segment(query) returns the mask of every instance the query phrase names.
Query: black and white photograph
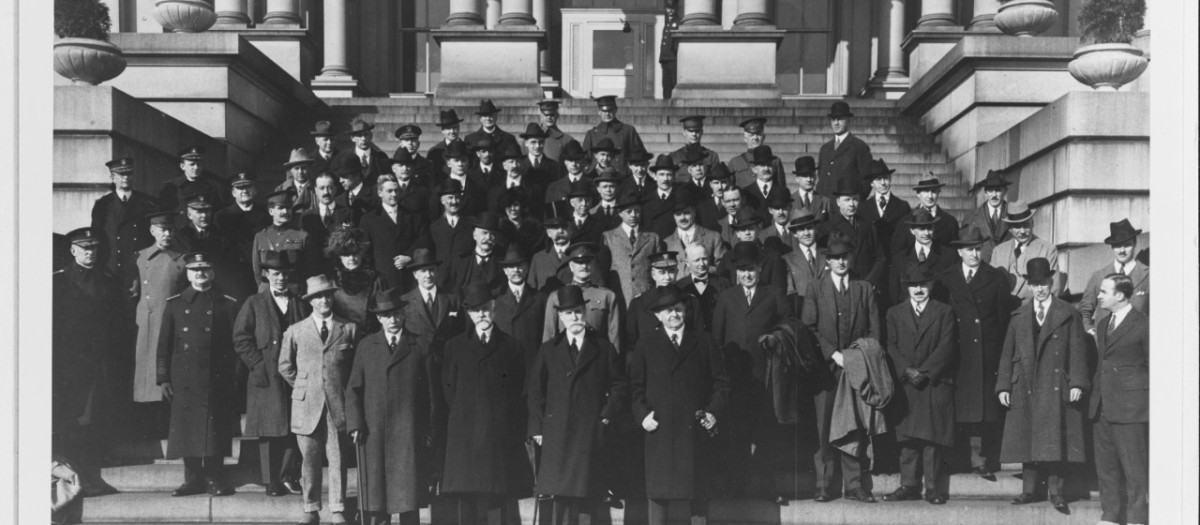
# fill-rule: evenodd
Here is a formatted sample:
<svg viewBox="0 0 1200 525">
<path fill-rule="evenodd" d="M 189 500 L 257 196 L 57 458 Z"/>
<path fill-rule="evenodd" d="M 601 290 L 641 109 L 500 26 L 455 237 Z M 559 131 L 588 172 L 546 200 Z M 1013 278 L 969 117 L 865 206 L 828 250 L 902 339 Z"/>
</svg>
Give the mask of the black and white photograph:
<svg viewBox="0 0 1200 525">
<path fill-rule="evenodd" d="M 12 298 L 2 322 L 4 388 L 0 507 L 12 523 L 78 524 L 637 525 L 965 524 L 1136 525 L 1196 522 L 1200 465 L 1197 225 L 1197 5 L 1160 0 L 58 0 L 14 3 L 3 10 L 5 128 L 1 295 Z M 50 509 L 43 475 L 51 463 Z"/>
</svg>

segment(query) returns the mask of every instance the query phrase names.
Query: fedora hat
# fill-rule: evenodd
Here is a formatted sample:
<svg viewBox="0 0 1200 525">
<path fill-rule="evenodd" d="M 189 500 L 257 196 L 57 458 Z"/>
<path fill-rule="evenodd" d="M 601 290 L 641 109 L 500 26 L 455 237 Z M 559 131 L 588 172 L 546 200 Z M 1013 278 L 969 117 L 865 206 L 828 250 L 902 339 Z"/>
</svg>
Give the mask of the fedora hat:
<svg viewBox="0 0 1200 525">
<path fill-rule="evenodd" d="M 402 309 L 406 306 L 406 301 L 402 299 L 399 293 L 395 288 L 382 290 L 375 293 L 374 298 L 374 305 L 368 308 L 369 312 L 378 315 L 384 314 Z"/>
<path fill-rule="evenodd" d="M 808 208 L 802 208 L 794 212 L 787 225 L 787 229 L 790 231 L 794 231 L 818 224 L 821 220 L 818 216 L 814 215 Z"/>
<path fill-rule="evenodd" d="M 519 135 L 521 139 L 546 139 L 548 136 L 538 123 L 528 123 L 525 132 Z"/>
<path fill-rule="evenodd" d="M 368 133 L 372 131 L 374 127 L 374 125 L 365 121 L 360 118 L 354 118 L 350 123 L 350 130 L 346 133 L 351 136 Z"/>
<path fill-rule="evenodd" d="M 766 145 L 760 145 L 751 150 L 751 155 L 750 164 L 772 164 L 774 157 L 771 147 Z"/>
<path fill-rule="evenodd" d="M 772 192 L 765 201 L 768 208 L 783 209 L 790 207 L 793 203 L 793 199 L 790 193 L 782 191 L 778 192 Z"/>
<path fill-rule="evenodd" d="M 733 229 L 744 229 L 750 227 L 757 227 L 762 225 L 762 219 L 754 209 L 749 207 L 742 207 L 737 212 L 730 222 Z"/>
<path fill-rule="evenodd" d="M 397 150 L 391 158 L 391 164 L 396 165 L 411 165 L 415 163 L 415 159 L 411 153 L 405 148 L 397 148 Z M 350 156 L 343 156 L 343 158 L 347 158 Z"/>
<path fill-rule="evenodd" d="M 940 218 L 930 214 L 928 210 L 922 207 L 918 207 L 905 221 L 910 227 L 927 226 L 933 226 Z"/>
<path fill-rule="evenodd" d="M 1046 258 L 1039 257 L 1027 261 L 1026 271 L 1022 276 L 1031 284 L 1037 284 L 1044 283 L 1052 278 L 1056 271 L 1052 269 L 1049 262 Z"/>
<path fill-rule="evenodd" d="M 1142 233 L 1142 230 L 1134 228 L 1127 218 L 1117 222 L 1110 223 L 1110 236 L 1103 241 L 1109 245 L 1119 245 L 1135 239 Z"/>
<path fill-rule="evenodd" d="M 308 278 L 306 282 L 306 287 L 307 293 L 303 296 L 303 300 L 307 301 L 315 297 L 325 294 L 331 294 L 339 289 L 327 275 L 317 275 Z"/>
<path fill-rule="evenodd" d="M 462 184 L 457 180 L 452 178 L 448 178 L 438 187 L 438 196 L 453 194 L 463 194 L 463 189 Z"/>
<path fill-rule="evenodd" d="M 573 198 L 578 197 L 589 198 L 592 194 L 592 189 L 588 181 L 582 179 L 572 183 L 570 183 L 567 198 Z"/>
<path fill-rule="evenodd" d="M 684 191 L 681 187 L 680 191 L 674 191 L 670 198 L 673 212 L 679 212 L 694 207 L 696 204 L 696 197 L 692 191 Z"/>
<path fill-rule="evenodd" d="M 123 157 L 106 162 L 106 166 L 112 174 L 127 174 L 133 172 L 134 168 L 134 160 L 130 157 Z"/>
<path fill-rule="evenodd" d="M 644 201 L 639 193 L 635 191 L 629 191 L 619 197 L 614 207 L 619 211 L 629 207 L 643 205 Z"/>
<path fill-rule="evenodd" d="M 753 117 L 742 121 L 738 125 L 746 132 L 756 134 L 763 133 L 767 119 L 762 117 Z"/>
<path fill-rule="evenodd" d="M 678 259 L 677 261 L 678 252 L 672 251 L 664 251 L 650 256 L 649 263 L 651 268 L 668 269 L 678 269 Z"/>
<path fill-rule="evenodd" d="M 815 176 L 818 170 L 817 168 L 816 161 L 812 156 L 801 156 L 795 160 L 793 174 L 800 176 Z"/>
<path fill-rule="evenodd" d="M 442 262 L 437 260 L 432 250 L 421 248 L 418 249 L 414 250 L 411 260 L 406 267 L 409 271 L 415 271 L 422 268 L 432 266 L 438 266 Z"/>
<path fill-rule="evenodd" d="M 91 227 L 83 227 L 69 232 L 66 236 L 68 240 L 71 244 L 83 247 L 91 247 L 101 244 L 101 239 L 97 236 L 96 236 Z"/>
<path fill-rule="evenodd" d="M 280 270 L 295 269 L 295 259 L 288 253 L 283 251 L 269 250 L 261 253 L 260 260 L 260 268 Z"/>
<path fill-rule="evenodd" d="M 462 288 L 461 295 L 461 302 L 463 307 L 467 309 L 476 309 L 485 305 L 494 299 L 492 292 L 486 281 L 475 281 Z"/>
<path fill-rule="evenodd" d="M 578 242 L 571 245 L 567 250 L 566 254 L 569 259 L 574 262 L 588 262 L 595 259 L 599 252 L 599 246 L 591 242 Z"/>
<path fill-rule="evenodd" d="M 474 113 L 477 115 L 493 115 L 499 112 L 499 109 L 496 107 L 491 99 L 481 99 L 478 110 Z"/>
<path fill-rule="evenodd" d="M 526 252 L 516 243 L 510 243 L 507 248 L 504 256 L 499 262 L 499 266 L 514 266 L 524 264 L 529 262 L 530 258 Z"/>
<path fill-rule="evenodd" d="M 833 195 L 838 196 L 848 195 L 849 196 L 861 196 L 863 192 L 861 185 L 858 180 L 848 177 L 838 178 Z"/>
<path fill-rule="evenodd" d="M 332 124 L 328 121 L 319 121 L 314 124 L 314 129 L 310 133 L 311 136 L 332 136 L 336 135 L 332 128 Z"/>
<path fill-rule="evenodd" d="M 706 158 L 705 154 L 701 149 L 684 148 L 679 160 L 681 165 L 693 165 L 702 164 Z"/>
<path fill-rule="evenodd" d="M 673 284 L 669 284 L 657 289 L 657 295 L 654 301 L 650 306 L 651 311 L 657 312 L 681 303 L 685 300 L 685 294 L 679 290 L 677 285 Z"/>
<path fill-rule="evenodd" d="M 439 110 L 439 118 L 437 125 L 441 128 L 450 128 L 458 125 L 464 120 L 459 117 L 454 109 Z"/>
<path fill-rule="evenodd" d="M 940 182 L 938 178 L 934 177 L 922 179 L 911 189 L 915 192 L 919 192 L 929 190 L 936 190 L 946 185 Z"/>
<path fill-rule="evenodd" d="M 913 284 L 930 282 L 934 279 L 934 275 L 927 265 L 919 264 L 910 266 L 900 279 L 900 284 Z"/>
<path fill-rule="evenodd" d="M 543 212 L 543 225 L 546 227 L 559 227 L 570 223 L 574 211 L 570 204 L 567 200 L 563 199 L 548 203 Z"/>
<path fill-rule="evenodd" d="M 679 166 L 675 164 L 672 158 L 668 155 L 658 155 L 654 163 L 651 167 L 650 171 L 655 173 L 661 170 L 667 170 L 673 172 L 677 170 Z"/>
<path fill-rule="evenodd" d="M 1007 216 L 1002 219 L 1005 222 L 1011 224 L 1017 224 L 1025 222 L 1029 220 L 1033 217 L 1035 210 L 1028 207 L 1024 201 L 1017 200 L 1009 203 L 1007 207 Z"/>
<path fill-rule="evenodd" d="M 184 256 L 184 267 L 189 270 L 198 269 L 212 269 L 213 267 L 212 258 L 207 254 L 203 252 L 191 252 Z"/>
<path fill-rule="evenodd" d="M 525 156 L 520 147 L 512 143 L 505 143 L 498 153 L 497 157 L 497 161 L 502 162 L 509 159 L 523 159 Z"/>
<path fill-rule="evenodd" d="M 597 177 L 592 181 L 596 184 L 603 182 L 611 182 L 618 183 L 622 181 L 623 179 L 620 173 L 613 167 L 608 167 L 599 171 Z"/>
<path fill-rule="evenodd" d="M 473 143 L 468 146 L 471 151 L 490 150 L 494 151 L 496 145 L 490 137 L 486 136 L 482 136 Z"/>
<path fill-rule="evenodd" d="M 557 301 L 556 310 L 565 310 L 584 306 L 587 302 L 583 293 L 583 289 L 579 286 L 572 284 L 558 289 L 555 293 Z"/>
<path fill-rule="evenodd" d="M 680 122 L 685 130 L 700 129 L 702 130 L 704 125 L 705 116 L 701 115 L 682 117 L 679 122 Z"/>
<path fill-rule="evenodd" d="M 587 160 L 587 153 L 582 148 L 578 141 L 572 140 L 565 145 L 560 153 L 560 160 L 567 161 L 573 161 L 582 162 Z"/>
<path fill-rule="evenodd" d="M 626 156 L 626 162 L 630 165 L 648 165 L 655 157 L 650 153 L 643 150 L 635 150 L 634 152 L 630 153 Z"/>
<path fill-rule="evenodd" d="M 738 269 L 760 264 L 761 254 L 761 250 L 756 242 L 739 242 L 732 248 L 732 264 Z"/>
<path fill-rule="evenodd" d="M 475 228 L 498 233 L 501 229 L 501 216 L 495 212 L 483 211 L 477 217 L 474 226 Z"/>
<path fill-rule="evenodd" d="M 989 237 L 985 236 L 978 228 L 971 226 L 962 228 L 958 239 L 952 240 L 950 243 L 951 246 L 957 248 L 963 248 L 977 246 L 989 240 Z"/>
<path fill-rule="evenodd" d="M 866 181 L 870 181 L 879 178 L 889 178 L 897 170 L 889 168 L 884 160 L 880 158 L 871 160 L 863 174 L 862 178 Z"/>
<path fill-rule="evenodd" d="M 850 107 L 848 103 L 844 101 L 835 101 L 831 106 L 830 112 L 827 116 L 830 118 L 839 118 L 854 117 L 853 113 L 850 111 Z"/>
<path fill-rule="evenodd" d="M 997 188 L 1009 186 L 1011 183 L 1006 180 L 1002 172 L 992 169 L 994 170 L 989 170 L 985 178 L 979 181 L 976 185 L 977 188 Z"/>
<path fill-rule="evenodd" d="M 181 160 L 202 160 L 205 155 L 205 150 L 202 146 L 194 145 L 186 148 L 179 153 L 178 156 Z"/>
<path fill-rule="evenodd" d="M 730 178 L 731 174 L 727 166 L 724 162 L 718 162 L 711 169 L 708 176 L 709 181 L 716 180 L 726 180 Z"/>
<path fill-rule="evenodd" d="M 614 95 L 605 95 L 607 96 L 596 97 L 592 100 L 596 102 L 598 109 L 607 111 L 617 109 L 616 96 Z"/>
<path fill-rule="evenodd" d="M 309 155 L 307 151 L 302 148 L 296 148 L 291 151 L 288 161 L 283 164 L 283 166 L 286 170 L 298 165 L 309 165 L 315 162 L 315 159 Z"/>
<path fill-rule="evenodd" d="M 443 153 L 443 157 L 448 159 L 459 158 L 466 158 L 470 157 L 470 153 L 466 144 L 462 141 L 456 140 L 447 145 Z"/>
<path fill-rule="evenodd" d="M 421 128 L 414 124 L 405 124 L 395 130 L 394 135 L 398 140 L 417 139 L 421 136 L 422 132 Z"/>
<path fill-rule="evenodd" d="M 856 247 L 851 242 L 839 235 L 834 236 L 832 234 L 827 245 L 822 249 L 822 253 L 828 258 L 836 257 L 852 253 Z"/>
<path fill-rule="evenodd" d="M 611 139 L 606 137 L 599 140 L 596 144 L 591 147 L 591 152 L 608 152 L 614 155 L 619 155 L 622 151 L 617 148 Z"/>
</svg>

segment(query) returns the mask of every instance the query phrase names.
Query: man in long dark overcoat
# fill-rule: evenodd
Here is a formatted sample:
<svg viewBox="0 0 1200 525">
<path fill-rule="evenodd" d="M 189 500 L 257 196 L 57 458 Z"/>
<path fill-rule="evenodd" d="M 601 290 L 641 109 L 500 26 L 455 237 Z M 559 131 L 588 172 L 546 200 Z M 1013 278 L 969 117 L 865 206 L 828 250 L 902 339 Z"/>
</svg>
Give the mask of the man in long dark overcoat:
<svg viewBox="0 0 1200 525">
<path fill-rule="evenodd" d="M 1000 431 L 1004 413 L 994 394 L 999 361 L 1011 313 L 1018 303 L 1010 293 L 1005 274 L 982 261 L 986 238 L 978 229 L 971 228 L 950 244 L 957 248 L 961 263 L 945 269 L 937 277 L 943 296 L 938 298 L 949 303 L 954 310 L 957 321 L 957 338 L 959 359 L 955 384 L 955 415 L 960 437 L 968 437 L 973 473 L 985 479 L 995 481 L 994 471 L 999 468 Z"/>
<path fill-rule="evenodd" d="M 729 394 L 729 379 L 726 373 L 722 353 L 715 340 L 697 329 L 685 325 L 684 301 L 687 296 L 672 285 L 659 294 L 653 307 L 661 323 L 660 328 L 640 339 L 629 359 L 633 415 L 645 431 L 645 468 L 650 525 L 661 525 L 667 522 L 667 500 L 690 500 L 693 523 L 704 523 L 707 515 L 705 482 L 712 459 L 712 438 L 717 429 L 718 419 L 724 420 Z"/>
<path fill-rule="evenodd" d="M 1002 352 L 995 390 L 1001 403 L 1008 407 L 1000 460 L 1004 463 L 1023 462 L 1023 492 L 1012 500 L 1014 504 L 1025 504 L 1042 500 L 1038 482 L 1045 479 L 1050 503 L 1060 511 L 1068 511 L 1062 492 L 1063 473 L 1067 463 L 1078 463 L 1086 461 L 1084 428 L 1085 408 L 1082 399 L 1092 384 L 1086 356 L 1086 342 L 1081 315 L 1066 302 L 1052 296 L 1053 270 L 1049 260 L 1039 257 L 1028 261 L 1023 277 L 1031 289 L 1031 300 L 1017 309 L 1009 324 Z"/>
<path fill-rule="evenodd" d="M 289 494 L 284 485 L 298 487 L 299 471 L 299 451 L 290 430 L 291 388 L 279 373 L 278 364 L 283 333 L 290 326 L 310 315 L 310 306 L 290 291 L 295 272 L 291 258 L 280 252 L 263 252 L 262 270 L 267 283 L 267 289 L 250 296 L 241 307 L 233 328 L 234 348 L 248 372 L 246 396 L 246 421 L 243 437 L 257 437 L 262 478 L 268 497 Z"/>
<path fill-rule="evenodd" d="M 463 333 L 447 341 L 442 369 L 442 389 L 447 411 L 445 458 L 441 493 L 459 497 L 464 525 L 478 523 L 501 525 L 507 521 L 507 496 L 528 496 L 532 483 L 532 471 L 524 455 L 523 439 L 526 429 L 519 426 L 521 414 L 527 412 L 522 398 L 525 376 L 522 343 L 494 327 L 494 305 L 490 289 L 482 283 L 473 283 L 463 291 L 462 303 L 473 325 Z"/>
<path fill-rule="evenodd" d="M 515 244 L 510 244 L 504 256 L 499 262 L 507 282 L 498 289 L 493 289 L 495 300 L 495 325 L 502 331 L 521 341 L 540 341 L 543 335 L 546 296 L 533 288 L 527 279 L 530 261 L 525 251 Z M 526 346 L 524 359 L 528 370 L 533 364 L 538 351 L 536 346 L 531 344 Z"/>
<path fill-rule="evenodd" d="M 890 308 L 887 314 L 887 352 L 901 385 L 888 406 L 895 419 L 896 439 L 900 446 L 901 487 L 884 497 L 885 501 L 915 500 L 921 497 L 921 480 L 917 471 L 923 472 L 925 500 L 934 505 L 945 504 L 948 494 L 941 475 L 947 474 L 944 463 L 946 450 L 954 444 L 955 317 L 951 307 L 930 297 L 935 273 L 919 265 L 910 270 L 900 281 L 907 289 L 907 300 Z"/>
<path fill-rule="evenodd" d="M 404 301 L 395 290 L 377 292 L 372 313 L 377 317 L 383 329 L 362 339 L 358 344 L 346 391 L 346 430 L 363 452 L 359 469 L 365 469 L 365 487 L 359 487 L 359 506 L 372 516 L 363 525 L 387 524 L 391 514 L 400 514 L 400 525 L 416 525 L 419 521 L 419 508 L 427 504 L 435 466 L 436 427 L 439 372 L 427 346 L 420 345 L 417 337 L 403 327 Z"/>
<path fill-rule="evenodd" d="M 167 459 L 183 458 L 185 482 L 171 494 L 181 496 L 203 493 L 206 489 L 210 495 L 221 496 L 232 494 L 222 475 L 222 457 L 230 452 L 232 432 L 237 416 L 233 387 L 236 363 L 232 334 L 237 308 L 237 300 L 214 291 L 215 274 L 209 255 L 193 252 L 184 257 L 189 287 L 167 299 L 162 316 L 157 347 L 157 382 L 171 405 L 169 434 L 166 455 Z"/>
<path fill-rule="evenodd" d="M 816 193 L 827 196 L 833 195 L 832 191 L 843 181 L 859 181 L 867 171 L 872 160 L 870 146 L 860 138 L 850 132 L 850 119 L 853 115 L 847 102 L 837 101 L 832 104 L 828 117 L 834 137 L 821 146 L 818 157 L 819 174 Z"/>
<path fill-rule="evenodd" d="M 588 327 L 583 314 L 587 304 L 581 287 L 569 285 L 557 290 L 556 312 L 565 330 L 541 345 L 527 379 L 527 401 L 529 414 L 527 435 L 543 448 L 537 475 L 537 494 L 554 496 L 553 523 L 589 523 L 605 491 L 604 476 L 606 458 L 604 447 L 613 445 L 607 430 L 628 398 L 624 361 L 604 335 Z"/>
<path fill-rule="evenodd" d="M 159 210 L 156 198 L 133 188 L 133 180 L 135 173 L 134 158 L 124 157 L 109 161 L 106 165 L 110 172 L 114 190 L 96 200 L 91 211 L 91 229 L 105 241 L 99 247 L 98 260 L 114 274 L 124 290 L 137 278 L 136 260 L 139 252 L 154 243 L 154 238 L 150 235 L 148 215 Z"/>
</svg>

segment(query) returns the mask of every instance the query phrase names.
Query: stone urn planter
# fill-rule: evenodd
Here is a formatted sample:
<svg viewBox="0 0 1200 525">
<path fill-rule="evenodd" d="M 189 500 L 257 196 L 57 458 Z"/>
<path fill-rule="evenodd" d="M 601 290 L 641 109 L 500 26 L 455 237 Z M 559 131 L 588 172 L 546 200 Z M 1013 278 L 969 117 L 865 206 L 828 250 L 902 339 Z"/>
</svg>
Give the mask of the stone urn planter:
<svg viewBox="0 0 1200 525">
<path fill-rule="evenodd" d="M 120 48 L 106 41 L 87 38 L 63 38 L 54 43 L 54 68 L 57 73 L 78 84 L 84 83 L 94 85 L 110 80 L 121 74 L 126 69 L 126 61 Z"/>
<path fill-rule="evenodd" d="M 1068 65 L 1069 71 L 1074 78 L 1098 91 L 1113 91 L 1134 80 L 1145 71 L 1149 63 L 1142 50 L 1130 44 L 1116 43 L 1105 43 L 1083 46 L 1074 53 L 1074 58 Z"/>
<path fill-rule="evenodd" d="M 1047 0 L 1012 0 L 1001 5 L 994 19 L 995 25 L 1006 34 L 1021 37 L 1031 37 L 1042 33 L 1055 24 L 1058 18 L 1058 14 L 1053 3 Z"/>
<path fill-rule="evenodd" d="M 155 20 L 165 28 L 173 32 L 186 33 L 194 33 L 206 31 L 214 25 L 217 17 L 212 2 L 203 0 L 160 0 L 155 3 L 155 9 L 153 13 Z"/>
</svg>

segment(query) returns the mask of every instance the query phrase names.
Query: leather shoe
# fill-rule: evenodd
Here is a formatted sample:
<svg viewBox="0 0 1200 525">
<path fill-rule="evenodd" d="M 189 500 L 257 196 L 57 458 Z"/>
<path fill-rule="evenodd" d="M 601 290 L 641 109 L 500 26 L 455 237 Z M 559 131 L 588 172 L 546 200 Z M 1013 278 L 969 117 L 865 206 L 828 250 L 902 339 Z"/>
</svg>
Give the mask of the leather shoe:
<svg viewBox="0 0 1200 525">
<path fill-rule="evenodd" d="M 1067 503 L 1063 497 L 1055 495 L 1057 496 L 1050 496 L 1049 500 L 1054 509 L 1061 513 L 1069 514 L 1069 508 Z"/>
<path fill-rule="evenodd" d="M 973 469 L 973 473 L 986 480 L 994 482 L 997 481 L 996 475 L 985 467 L 980 466 Z"/>
<path fill-rule="evenodd" d="M 814 496 L 814 501 L 822 503 L 829 502 L 833 500 L 833 499 L 827 492 L 823 491 L 817 491 Z"/>
<path fill-rule="evenodd" d="M 281 483 L 279 484 L 272 484 L 267 486 L 265 492 L 267 496 L 274 497 L 279 497 L 291 494 Z"/>
<path fill-rule="evenodd" d="M 210 496 L 226 496 L 234 494 L 233 489 L 216 480 L 209 480 L 207 484 L 207 491 Z"/>
<path fill-rule="evenodd" d="M 844 495 L 845 499 L 855 501 L 866 503 L 876 503 L 876 498 L 869 492 L 858 489 L 860 490 L 847 491 Z"/>
<path fill-rule="evenodd" d="M 344 512 L 331 512 L 331 524 L 336 525 L 346 525 L 347 521 L 343 513 Z"/>
<path fill-rule="evenodd" d="M 947 498 L 942 495 L 938 494 L 933 494 L 925 498 L 928 503 L 935 505 L 943 505 L 947 503 Z"/>
<path fill-rule="evenodd" d="M 298 495 L 302 494 L 302 488 L 300 484 L 297 480 L 293 479 L 282 479 L 282 485 L 292 494 Z"/>
<path fill-rule="evenodd" d="M 320 522 L 318 512 L 305 512 L 297 523 L 297 525 L 319 525 Z"/>
<path fill-rule="evenodd" d="M 196 481 L 192 482 L 185 482 L 172 492 L 172 496 L 175 497 L 187 496 L 201 494 L 205 492 L 205 487 L 201 482 Z"/>
<path fill-rule="evenodd" d="M 1041 498 L 1029 493 L 1022 493 L 1017 496 L 1010 501 L 1014 505 L 1021 505 L 1038 502 L 1040 501 L 1044 501 L 1044 498 Z"/>
<path fill-rule="evenodd" d="M 775 504 L 779 506 L 788 506 L 788 501 L 785 497 L 781 496 L 776 496 L 770 499 Z"/>
<path fill-rule="evenodd" d="M 898 501 L 919 500 L 921 497 L 921 488 L 914 486 L 908 487 L 902 486 L 892 493 L 883 496 L 883 501 Z"/>
</svg>

